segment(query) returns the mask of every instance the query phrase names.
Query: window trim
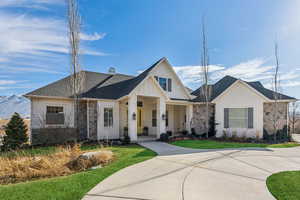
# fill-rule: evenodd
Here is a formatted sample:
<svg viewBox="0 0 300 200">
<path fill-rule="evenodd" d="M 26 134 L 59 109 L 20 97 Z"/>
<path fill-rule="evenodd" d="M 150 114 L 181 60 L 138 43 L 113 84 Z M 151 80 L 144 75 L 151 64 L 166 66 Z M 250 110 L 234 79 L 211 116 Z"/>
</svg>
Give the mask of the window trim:
<svg viewBox="0 0 300 200">
<path fill-rule="evenodd" d="M 170 78 L 155 76 L 154 77 L 162 89 L 167 92 L 172 92 L 172 79 Z M 165 80 L 165 88 L 162 86 L 160 81 L 162 80 Z"/>
<path fill-rule="evenodd" d="M 64 106 L 60 105 L 46 105 L 45 120 L 45 125 L 48 126 L 64 126 L 65 124 L 65 119 Z M 50 118 L 61 119 L 63 120 L 59 123 L 51 123 L 48 121 L 50 116 L 52 117 Z M 52 110 L 55 110 L 51 112 L 50 112 L 52 108 Z M 59 111 L 60 110 L 62 111 Z"/>
<path fill-rule="evenodd" d="M 253 107 L 249 107 L 245 108 L 246 107 L 242 107 L 240 108 L 224 108 L 224 128 L 239 129 L 253 129 L 254 127 L 253 121 L 254 115 L 254 109 Z M 230 118 L 230 111 L 234 110 L 235 109 L 243 109 L 245 113 L 244 112 L 244 116 L 240 117 L 236 117 L 232 118 L 232 115 Z M 244 127 L 232 127 L 232 121 L 236 120 L 244 120 L 246 123 Z"/>
</svg>

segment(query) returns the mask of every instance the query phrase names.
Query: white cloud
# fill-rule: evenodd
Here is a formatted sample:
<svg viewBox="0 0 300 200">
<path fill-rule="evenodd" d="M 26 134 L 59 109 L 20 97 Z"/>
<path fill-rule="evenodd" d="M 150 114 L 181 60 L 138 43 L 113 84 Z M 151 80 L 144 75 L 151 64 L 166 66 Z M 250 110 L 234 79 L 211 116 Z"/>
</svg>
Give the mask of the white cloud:
<svg viewBox="0 0 300 200">
<path fill-rule="evenodd" d="M 103 33 L 99 34 L 101 33 L 96 33 L 88 35 L 88 34 L 81 33 L 80 36 L 81 39 L 83 40 L 90 41 L 94 41 L 102 39 L 106 36 L 106 33 Z"/>
<path fill-rule="evenodd" d="M 201 82 L 202 67 L 200 66 L 175 66 L 174 69 L 175 71 L 181 79 L 182 81 L 183 79 L 183 83 L 187 85 Z M 222 66 L 214 65 L 210 65 L 209 68 L 210 72 L 212 73 L 216 71 L 222 70 L 225 68 Z"/>
<path fill-rule="evenodd" d="M 69 46 L 67 35 L 67 27 L 64 20 L 47 17 L 37 17 L 26 15 L 19 15 L 3 12 L 0 15 L 0 73 L 5 74 L 33 72 L 42 73 L 48 73 L 55 74 L 62 73 L 61 70 L 57 70 L 58 65 L 65 65 L 68 61 L 67 54 L 69 53 L 68 44 Z M 88 34 L 82 33 L 82 40 L 80 52 L 81 54 L 97 56 L 106 56 L 107 54 L 90 48 L 85 44 L 84 40 L 93 41 L 102 39 L 105 35 L 104 33 L 94 33 L 90 35 Z M 19 59 L 19 63 L 15 61 Z M 64 73 L 67 69 L 63 69 Z"/>
<path fill-rule="evenodd" d="M 8 85 L 15 84 L 18 82 L 14 80 L 0 80 L 0 85 Z"/>
<path fill-rule="evenodd" d="M 47 6 L 52 5 L 62 5 L 64 4 L 64 0 L 1 0 L 0 3 L 0 8 L 10 7 L 14 7 L 18 8 L 22 7 L 23 8 L 40 9 L 44 10 L 47 9 Z"/>
<path fill-rule="evenodd" d="M 214 82 L 220 79 L 226 75 L 228 75 L 247 81 L 261 81 L 267 88 L 271 88 L 272 84 L 271 84 L 274 74 L 274 66 L 265 64 L 267 60 L 260 58 L 255 58 L 230 67 L 225 67 L 218 65 L 214 65 L 210 66 L 210 81 Z M 183 82 L 185 84 L 190 87 L 195 88 L 199 87 L 200 84 L 202 84 L 201 70 L 201 66 L 179 66 L 174 68 L 176 72 Z M 294 87 L 300 85 L 300 74 L 296 71 L 300 69 L 288 71 L 283 72 L 281 71 L 279 75 L 280 83 L 280 87 Z"/>
<path fill-rule="evenodd" d="M 30 16 L 24 15 L 16 15 L 12 14 L 2 13 L 0 16 L 0 53 L 2 56 L 6 54 L 20 54 L 35 55 L 41 53 L 49 52 L 60 53 L 68 54 L 68 43 L 66 25 L 63 20 L 56 19 L 50 18 L 38 18 Z M 82 34 L 86 40 L 95 40 L 103 38 L 104 34 L 96 33 L 93 35 Z M 83 44 L 82 51 L 87 54 L 92 51 L 86 48 Z M 94 53 L 92 53 L 92 55 L 97 55 Z M 96 54 L 101 55 L 103 54 Z"/>
<path fill-rule="evenodd" d="M 272 73 L 271 70 L 273 70 L 275 66 L 272 66 L 264 65 L 266 61 L 265 59 L 256 58 L 245 62 L 240 63 L 240 64 L 229 67 L 213 75 L 213 79 L 218 79 L 226 75 L 229 75 L 238 78 L 248 81 L 262 80 L 270 78 Z"/>
</svg>

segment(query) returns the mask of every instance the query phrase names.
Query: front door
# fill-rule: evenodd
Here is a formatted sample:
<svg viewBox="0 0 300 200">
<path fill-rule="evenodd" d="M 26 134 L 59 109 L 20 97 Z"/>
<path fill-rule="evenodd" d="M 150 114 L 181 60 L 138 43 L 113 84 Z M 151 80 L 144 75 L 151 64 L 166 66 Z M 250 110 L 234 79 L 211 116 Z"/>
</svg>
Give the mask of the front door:
<svg viewBox="0 0 300 200">
<path fill-rule="evenodd" d="M 142 109 L 143 108 L 139 107 L 137 109 L 137 131 L 138 135 L 142 135 L 143 133 L 143 120 L 142 113 Z"/>
</svg>

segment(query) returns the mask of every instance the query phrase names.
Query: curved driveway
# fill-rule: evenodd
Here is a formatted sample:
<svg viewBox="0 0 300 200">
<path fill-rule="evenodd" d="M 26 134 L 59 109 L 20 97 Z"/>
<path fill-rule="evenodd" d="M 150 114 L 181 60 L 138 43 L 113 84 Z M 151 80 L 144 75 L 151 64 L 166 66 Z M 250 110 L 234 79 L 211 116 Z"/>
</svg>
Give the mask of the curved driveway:
<svg viewBox="0 0 300 200">
<path fill-rule="evenodd" d="M 146 142 L 140 144 L 157 152 L 158 156 L 152 159 L 126 168 L 114 174 L 103 181 L 91 190 L 83 199 L 86 200 L 169 200 L 218 200 L 222 199 L 235 200 L 255 200 L 274 199 L 266 187 L 266 178 L 273 173 L 289 170 L 300 170 L 300 147 L 277 149 L 247 148 L 243 149 L 200 150 L 178 147 L 164 143 L 158 142 Z"/>
</svg>

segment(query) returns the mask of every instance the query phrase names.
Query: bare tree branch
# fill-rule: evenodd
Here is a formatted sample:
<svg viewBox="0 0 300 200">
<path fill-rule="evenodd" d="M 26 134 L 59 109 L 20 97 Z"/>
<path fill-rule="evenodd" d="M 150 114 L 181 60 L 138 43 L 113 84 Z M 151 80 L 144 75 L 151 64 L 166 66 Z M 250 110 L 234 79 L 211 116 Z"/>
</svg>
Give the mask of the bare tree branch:
<svg viewBox="0 0 300 200">
<path fill-rule="evenodd" d="M 79 13 L 77 0 L 66 0 L 67 2 L 68 25 L 69 35 L 69 39 L 70 61 L 70 72 L 71 76 L 70 81 L 70 85 L 74 102 L 74 125 L 77 129 L 78 135 L 77 134 L 79 140 L 79 136 L 80 137 L 78 128 L 79 120 L 79 96 L 83 89 L 84 78 L 84 74 L 81 71 L 79 59 L 80 57 L 80 30 L 81 22 Z"/>
<path fill-rule="evenodd" d="M 278 127 L 280 119 L 279 120 L 280 116 L 278 114 L 278 100 L 280 99 L 279 88 L 279 83 L 280 83 L 279 79 L 278 75 L 279 77 L 278 71 L 279 73 L 279 62 L 278 49 L 278 45 L 276 40 L 274 44 L 275 63 L 275 71 L 274 76 L 272 81 L 273 83 L 273 95 L 274 101 L 273 105 L 274 109 L 273 116 L 272 122 L 273 120 L 273 130 L 274 142 L 278 141 L 277 140 L 277 134 L 279 127 Z"/>
<path fill-rule="evenodd" d="M 202 44 L 201 61 L 202 69 L 201 67 L 202 73 L 202 78 L 203 84 L 200 91 L 200 95 L 201 97 L 201 92 L 205 99 L 206 108 L 205 125 L 206 136 L 208 139 L 209 133 L 209 107 L 210 93 L 210 89 L 208 84 L 209 82 L 209 57 L 207 45 L 207 40 L 205 23 L 205 19 L 206 18 L 202 17 Z"/>
</svg>

